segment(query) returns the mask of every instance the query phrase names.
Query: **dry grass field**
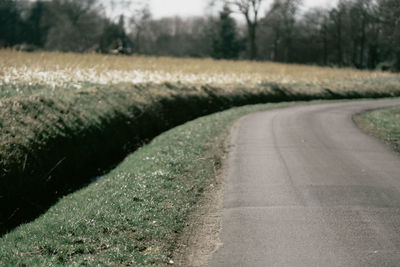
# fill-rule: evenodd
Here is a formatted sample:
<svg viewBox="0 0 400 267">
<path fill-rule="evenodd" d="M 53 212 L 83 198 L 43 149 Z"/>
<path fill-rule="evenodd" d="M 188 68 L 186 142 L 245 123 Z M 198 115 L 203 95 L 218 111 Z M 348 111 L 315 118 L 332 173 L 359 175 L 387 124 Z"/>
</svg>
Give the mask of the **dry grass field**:
<svg viewBox="0 0 400 267">
<path fill-rule="evenodd" d="M 398 78 L 398 75 L 376 71 L 361 71 L 353 69 L 343 69 L 313 66 L 293 65 L 265 62 L 235 61 L 218 61 L 210 59 L 183 59 L 164 57 L 126 56 L 114 56 L 95 54 L 80 54 L 53 52 L 26 53 L 7 50 L 0 50 L 0 86 L 5 87 L 12 85 L 15 90 L 24 93 L 20 86 L 44 86 L 52 88 L 75 88 L 80 89 L 84 83 L 96 84 L 139 83 L 179 83 L 194 85 L 202 85 L 206 84 L 225 87 L 238 86 L 255 87 L 264 83 L 295 84 L 304 84 L 311 85 L 317 88 L 327 86 L 333 87 L 339 90 L 349 83 L 357 84 L 373 80 Z M 309 91 L 311 86 L 307 86 Z"/>
</svg>

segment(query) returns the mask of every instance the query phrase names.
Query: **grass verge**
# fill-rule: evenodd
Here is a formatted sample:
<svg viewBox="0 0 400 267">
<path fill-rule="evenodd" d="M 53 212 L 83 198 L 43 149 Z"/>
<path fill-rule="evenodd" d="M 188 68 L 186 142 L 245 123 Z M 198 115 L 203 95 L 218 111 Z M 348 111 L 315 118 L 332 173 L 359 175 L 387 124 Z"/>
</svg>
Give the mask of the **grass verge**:
<svg viewBox="0 0 400 267">
<path fill-rule="evenodd" d="M 198 117 L 241 105 L 273 102 L 321 99 L 334 99 L 399 96 L 400 92 L 397 81 L 389 79 L 385 82 L 381 82 L 378 87 L 373 83 L 350 83 L 337 88 L 317 88 L 312 84 L 285 84 L 265 83 L 256 87 L 232 87 L 190 86 L 182 84 L 139 84 L 90 85 L 80 90 L 56 90 L 54 94 L 43 92 L 0 99 L 0 234 L 23 222 L 36 217 L 43 212 L 60 197 L 76 190 L 101 172 L 103 168 L 116 163 L 147 141 L 166 130 Z"/>
<path fill-rule="evenodd" d="M 215 178 L 215 171 L 221 166 L 221 138 L 225 137 L 230 126 L 239 118 L 247 114 L 268 109 L 286 107 L 297 103 L 284 103 L 249 106 L 233 109 L 197 119 L 168 131 L 157 137 L 150 143 L 129 156 L 116 168 L 99 181 L 63 198 L 46 213 L 33 222 L 19 227 L 0 239 L 0 266 L 45 266 L 68 265 L 166 265 L 170 260 L 176 245 L 176 240 L 185 225 L 185 219 L 206 188 Z"/>
<path fill-rule="evenodd" d="M 400 106 L 399 106 L 375 110 L 356 115 L 354 119 L 358 126 L 364 130 L 368 133 L 378 138 L 384 142 L 392 147 L 395 151 L 400 152 Z"/>
</svg>

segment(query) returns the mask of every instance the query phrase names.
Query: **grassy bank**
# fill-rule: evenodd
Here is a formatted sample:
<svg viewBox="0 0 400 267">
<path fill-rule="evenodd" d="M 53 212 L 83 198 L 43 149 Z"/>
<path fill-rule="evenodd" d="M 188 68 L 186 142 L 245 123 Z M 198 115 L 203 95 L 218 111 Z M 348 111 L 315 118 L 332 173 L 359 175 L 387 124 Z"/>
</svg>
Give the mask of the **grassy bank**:
<svg viewBox="0 0 400 267">
<path fill-rule="evenodd" d="M 117 163 L 148 140 L 166 130 L 197 117 L 241 105 L 283 101 L 400 96 L 400 77 L 389 73 L 347 70 L 243 61 L 238 62 L 205 60 L 140 57 L 114 57 L 98 55 L 84 55 L 53 53 L 36 53 L 30 54 L 5 51 L 0 52 L 0 233 L 26 220 L 33 218 L 45 210 L 61 196 L 74 191 L 102 172 L 105 168 Z"/>
<path fill-rule="evenodd" d="M 380 91 L 358 90 L 342 92 L 335 92 L 330 90 L 312 91 L 297 91 L 293 88 L 275 84 L 265 84 L 256 88 L 237 88 L 230 90 L 223 88 L 207 86 L 200 87 L 168 84 L 145 84 L 141 85 L 120 84 L 111 86 L 92 86 L 83 90 L 48 96 L 44 95 L 20 96 L 0 100 L 0 133 L 0 189 L 2 218 L 0 222 L 4 230 L 26 219 L 32 218 L 43 211 L 60 196 L 75 190 L 87 182 L 92 177 L 98 175 L 101 168 L 117 163 L 128 153 L 134 150 L 148 140 L 166 130 L 197 117 L 241 105 L 284 101 L 373 97 L 400 95 L 400 89 L 388 88 Z"/>
<path fill-rule="evenodd" d="M 129 156 L 115 169 L 101 180 L 86 188 L 64 197 L 45 214 L 33 222 L 22 226 L 0 239 L 0 265 L 5 266 L 25 265 L 29 266 L 72 265 L 153 265 L 163 265 L 168 263 L 173 252 L 176 239 L 185 224 L 185 219 L 206 187 L 215 182 L 215 172 L 221 164 L 222 144 L 232 123 L 239 118 L 253 112 L 295 104 L 268 104 L 242 107 L 200 118 L 173 129 L 157 137 L 150 143 Z"/>
<path fill-rule="evenodd" d="M 376 110 L 357 115 L 354 119 L 358 125 L 368 133 L 377 137 L 384 142 L 392 147 L 395 151 L 400 152 L 400 106 Z"/>
</svg>

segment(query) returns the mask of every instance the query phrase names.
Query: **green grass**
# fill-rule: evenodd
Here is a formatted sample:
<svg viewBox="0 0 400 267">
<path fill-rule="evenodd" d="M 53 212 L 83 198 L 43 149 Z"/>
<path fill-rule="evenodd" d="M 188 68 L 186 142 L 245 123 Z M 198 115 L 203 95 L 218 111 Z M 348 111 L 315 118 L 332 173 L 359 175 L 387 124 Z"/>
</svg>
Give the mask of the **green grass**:
<svg viewBox="0 0 400 267">
<path fill-rule="evenodd" d="M 251 85 L 234 85 L 223 87 L 164 83 L 160 84 L 149 83 L 141 84 L 124 83 L 105 85 L 83 84 L 81 88 L 40 88 L 34 85 L 23 87 L 17 95 L 11 95 L 18 88 L 3 84 L 5 94 L 0 99 L 0 235 L 9 229 L 42 213 L 61 196 L 74 191 L 87 183 L 90 179 L 124 158 L 128 153 L 133 151 L 158 134 L 195 118 L 237 106 L 261 103 L 323 99 L 344 99 L 390 97 L 400 95 L 399 79 L 396 77 L 371 79 L 359 80 L 328 84 L 322 87 L 312 83 L 264 83 L 255 87 Z"/>
<path fill-rule="evenodd" d="M 173 252 L 176 239 L 184 226 L 186 217 L 204 191 L 215 180 L 215 171 L 221 164 L 221 147 L 233 122 L 244 115 L 258 111 L 289 106 L 294 104 L 283 103 L 240 107 L 197 119 L 169 131 L 157 137 L 150 143 L 129 156 L 116 168 L 99 181 L 63 198 L 46 213 L 33 222 L 22 226 L 0 239 L 0 266 L 7 266 L 106 265 L 163 265 L 168 263 Z"/>
<path fill-rule="evenodd" d="M 79 91 L 76 86 L 72 84 L 68 86 L 67 84 L 61 91 L 59 88 L 52 88 L 47 85 L 43 85 L 37 84 L 38 85 L 22 84 L 0 84 L 0 98 L 5 99 L 3 98 L 8 98 L 22 96 L 43 95 L 50 96 L 55 96 L 69 92 Z M 80 83 L 79 86 L 80 90 L 88 88 L 95 85 L 90 83 Z"/>
<path fill-rule="evenodd" d="M 355 120 L 360 127 L 369 133 L 377 137 L 392 147 L 395 151 L 400 152 L 400 106 L 399 106 L 375 110 L 360 114 L 355 116 Z"/>
<path fill-rule="evenodd" d="M 320 99 L 335 99 L 391 96 L 400 95 L 400 90 L 394 82 L 382 83 L 380 87 L 369 87 L 353 84 L 352 90 L 343 90 L 339 88 L 314 88 L 316 85 L 294 85 L 266 83 L 256 88 L 245 87 L 223 88 L 208 86 L 189 86 L 182 84 L 141 84 L 87 85 L 79 90 L 75 89 L 56 90 L 33 88 L 31 94 L 25 92 L 19 96 L 0 98 L 0 234 L 23 221 L 34 218 L 45 210 L 58 198 L 79 188 L 104 169 L 122 160 L 125 156 L 150 139 L 166 130 L 198 117 L 241 105 L 273 102 Z"/>
<path fill-rule="evenodd" d="M 214 183 L 216 169 L 221 165 L 222 144 L 227 137 L 230 126 L 239 118 L 247 114 L 259 111 L 305 103 L 293 102 L 289 103 L 256 105 L 237 108 L 200 118 L 168 131 L 157 137 L 150 143 L 129 156 L 116 168 L 99 181 L 83 189 L 64 197 L 46 213 L 31 223 L 20 226 L 0 239 L 0 266 L 6 266 L 103 265 L 167 265 L 173 254 L 177 239 L 185 225 L 185 220 L 209 185 Z M 400 107 L 364 114 L 362 116 L 380 113 L 378 116 L 374 115 L 381 128 L 391 129 L 388 140 L 394 140 L 399 137 L 399 123 L 394 124 L 395 118 L 399 119 Z"/>
</svg>

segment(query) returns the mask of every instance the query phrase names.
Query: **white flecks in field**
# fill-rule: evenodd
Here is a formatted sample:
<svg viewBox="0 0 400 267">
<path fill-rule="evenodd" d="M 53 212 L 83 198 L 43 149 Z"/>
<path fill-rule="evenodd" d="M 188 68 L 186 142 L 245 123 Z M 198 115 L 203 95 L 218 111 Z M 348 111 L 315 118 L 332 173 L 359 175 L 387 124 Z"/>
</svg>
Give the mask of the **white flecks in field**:
<svg viewBox="0 0 400 267">
<path fill-rule="evenodd" d="M 111 84 L 126 82 L 131 83 L 160 83 L 169 82 L 174 83 L 179 82 L 187 84 L 207 84 L 218 85 L 233 84 L 256 85 L 267 82 L 288 83 L 302 83 L 315 84 L 338 83 L 342 81 L 371 79 L 390 76 L 394 74 L 378 72 L 361 71 L 346 69 L 323 68 L 313 66 L 289 65 L 266 62 L 234 61 L 217 61 L 209 59 L 180 59 L 164 57 L 124 56 L 108 56 L 95 54 L 51 53 L 25 53 L 6 50 L 0 50 L 0 84 L 14 84 L 45 85 L 53 88 L 71 86 L 79 89 L 82 83 Z"/>
<path fill-rule="evenodd" d="M 156 83 L 171 82 L 173 83 L 178 82 L 196 84 L 230 84 L 234 83 L 238 84 L 258 84 L 267 81 L 278 81 L 284 83 L 292 82 L 285 77 L 281 78 L 279 76 L 271 77 L 261 75 L 257 73 L 250 74 L 226 73 L 216 73 L 212 74 L 206 73 L 190 73 L 178 72 L 156 71 L 150 71 L 134 70 L 130 71 L 114 70 L 110 70 L 102 72 L 96 71 L 92 69 L 80 69 L 72 70 L 68 69 L 62 70 L 50 70 L 44 71 L 33 68 L 29 69 L 23 68 L 10 68 L 3 69 L 3 74 L 0 78 L 0 83 L 5 84 L 16 84 L 20 83 L 39 84 L 44 84 L 53 87 L 85 82 L 104 84 L 112 84 L 124 82 L 137 83 L 142 83 L 151 82 Z"/>
</svg>

